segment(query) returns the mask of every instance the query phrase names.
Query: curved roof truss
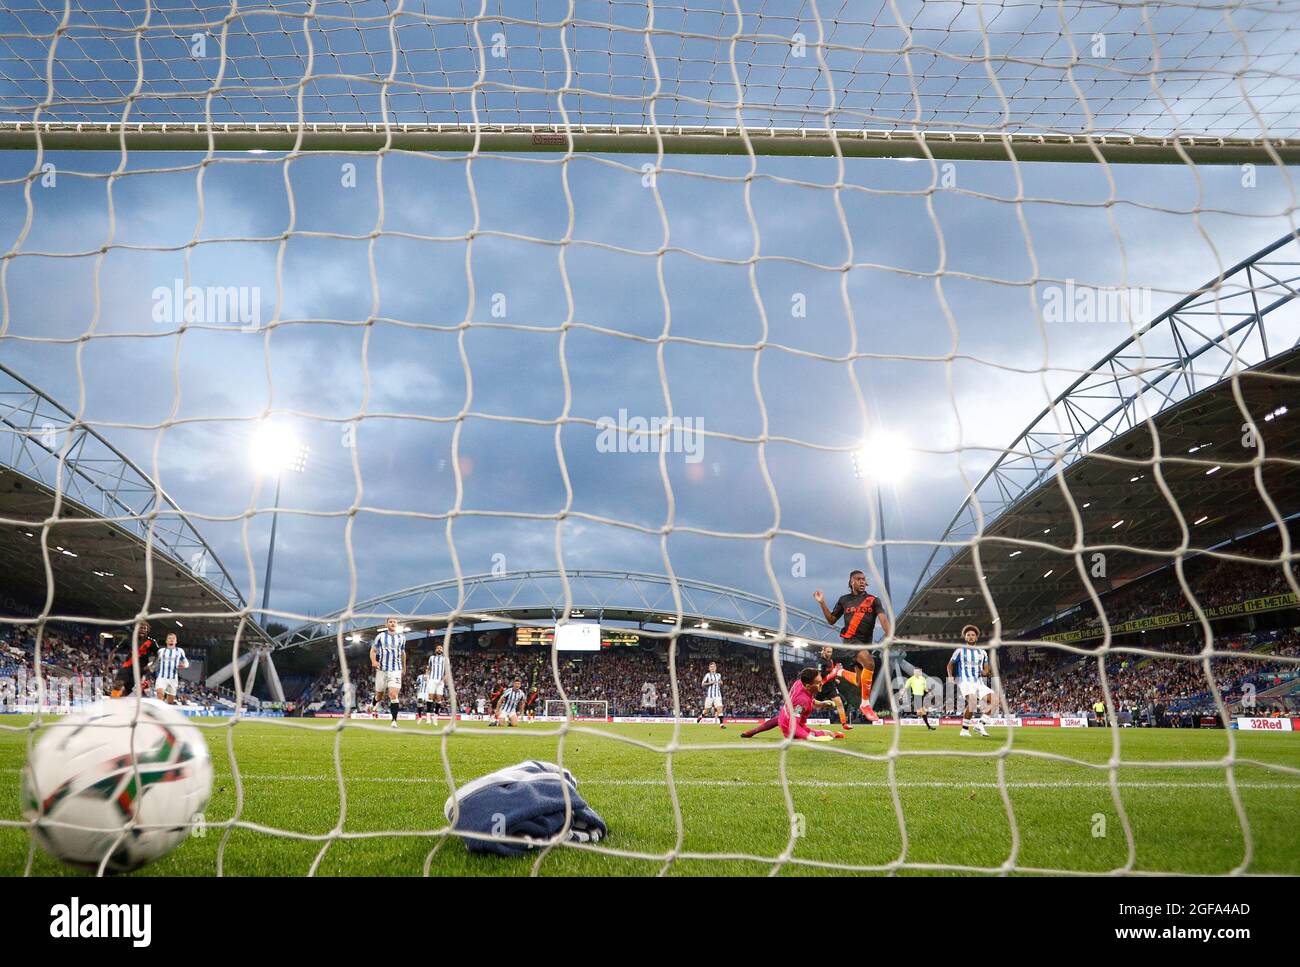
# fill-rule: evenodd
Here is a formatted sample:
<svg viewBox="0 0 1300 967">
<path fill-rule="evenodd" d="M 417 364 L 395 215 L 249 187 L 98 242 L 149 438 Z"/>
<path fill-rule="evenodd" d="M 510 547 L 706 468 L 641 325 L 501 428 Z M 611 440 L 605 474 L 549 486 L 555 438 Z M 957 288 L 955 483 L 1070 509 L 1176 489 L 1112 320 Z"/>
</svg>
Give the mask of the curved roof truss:
<svg viewBox="0 0 1300 967">
<path fill-rule="evenodd" d="M 9 438 L 0 442 L 0 463 L 119 527 L 143 543 L 163 553 L 239 611 L 245 607 L 244 599 L 230 574 L 173 499 L 136 464 L 49 395 L 8 368 L 0 364 L 0 433 Z"/>
<path fill-rule="evenodd" d="M 911 593 L 908 609 L 939 576 L 945 565 L 1012 507 L 1047 483 L 1058 466 L 1067 467 L 1141 424 L 1209 387 L 1293 349 L 1300 341 L 1294 316 L 1275 312 L 1300 297 L 1300 235 L 1287 234 L 1198 288 L 1108 353 L 1046 407 L 1004 451 L 967 496 L 932 551 Z"/>
</svg>

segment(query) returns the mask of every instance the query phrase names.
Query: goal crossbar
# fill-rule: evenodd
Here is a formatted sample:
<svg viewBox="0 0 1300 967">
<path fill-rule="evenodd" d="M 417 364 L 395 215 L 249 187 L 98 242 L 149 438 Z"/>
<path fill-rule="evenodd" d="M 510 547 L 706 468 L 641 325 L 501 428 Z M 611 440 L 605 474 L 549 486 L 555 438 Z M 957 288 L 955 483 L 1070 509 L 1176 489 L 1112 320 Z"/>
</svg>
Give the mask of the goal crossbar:
<svg viewBox="0 0 1300 967">
<path fill-rule="evenodd" d="M 868 130 L 718 126 L 653 126 L 622 125 L 301 123 L 37 122 L 0 122 L 0 150 L 310 151 L 373 152 L 382 149 L 463 152 L 688 154 L 920 159 L 1165 164 L 1300 163 L 1300 140 L 1203 136 L 1084 135 L 1059 133 Z"/>
</svg>

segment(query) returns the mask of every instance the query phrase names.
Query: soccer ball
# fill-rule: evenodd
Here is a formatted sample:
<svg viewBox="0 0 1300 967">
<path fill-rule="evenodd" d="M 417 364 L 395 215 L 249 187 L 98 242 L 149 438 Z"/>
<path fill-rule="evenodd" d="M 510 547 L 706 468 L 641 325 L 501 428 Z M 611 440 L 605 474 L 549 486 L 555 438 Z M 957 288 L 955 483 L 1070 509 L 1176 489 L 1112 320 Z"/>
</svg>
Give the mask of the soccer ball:
<svg viewBox="0 0 1300 967">
<path fill-rule="evenodd" d="M 152 699 L 123 698 L 104 701 L 89 712 L 71 715 L 50 726 L 33 750 L 21 778 L 21 806 L 36 841 L 50 855 L 76 867 L 113 872 L 131 871 L 168 853 L 184 840 L 210 798 L 213 775 L 208 749 L 201 732 L 172 707 Z"/>
</svg>

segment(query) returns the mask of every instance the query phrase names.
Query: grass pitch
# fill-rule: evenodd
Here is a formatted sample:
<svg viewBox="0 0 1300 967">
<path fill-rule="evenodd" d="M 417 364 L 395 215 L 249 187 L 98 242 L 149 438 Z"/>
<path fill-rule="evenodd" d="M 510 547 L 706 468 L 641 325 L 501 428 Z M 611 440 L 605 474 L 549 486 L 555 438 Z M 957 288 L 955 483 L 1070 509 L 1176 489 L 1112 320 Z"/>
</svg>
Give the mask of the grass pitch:
<svg viewBox="0 0 1300 967">
<path fill-rule="evenodd" d="M 197 720 L 210 745 L 216 776 L 204 833 L 135 875 L 213 876 L 220 856 L 225 875 L 306 875 L 321 852 L 318 875 L 436 875 L 720 875 L 763 875 L 794 842 L 781 874 L 843 874 L 832 865 L 885 866 L 903 858 L 903 873 L 947 872 L 926 865 L 999 868 L 1013 857 L 1017 868 L 1104 872 L 1127 864 L 1127 842 L 1105 767 L 1116 735 L 1109 730 L 1015 729 L 990 729 L 992 738 L 959 738 L 957 729 L 857 727 L 844 742 L 792 745 L 782 754 L 779 731 L 746 741 L 739 727 L 681 726 L 670 758 L 673 726 L 596 724 L 558 736 L 558 725 L 538 724 L 505 730 L 464 723 L 452 735 L 410 722 L 391 732 L 385 722 Z M 1119 731 L 1119 795 L 1133 833 L 1136 870 L 1202 874 L 1227 873 L 1248 860 L 1247 872 L 1300 875 L 1300 735 L 1128 729 Z M 459 839 L 445 836 L 446 764 L 458 783 L 530 757 L 561 762 L 578 776 L 580 791 L 611 827 L 603 848 L 639 856 L 565 847 L 520 860 L 472 856 Z M 9 715 L 0 721 L 0 820 L 19 820 L 18 785 L 29 737 L 28 719 Z M 0 825 L 0 875 L 21 875 L 29 861 L 26 829 Z M 1235 741 L 1235 779 L 1249 829 L 1247 835 L 1232 804 L 1226 766 L 1230 740 Z M 36 850 L 31 869 L 37 875 L 77 874 Z M 226 823 L 237 821 L 310 838 L 300 839 Z M 668 786 L 669 758 L 680 812 L 679 825 Z M 238 762 L 243 801 L 239 808 L 231 758 Z M 1000 771 L 1018 835 L 1017 845 L 1000 786 Z M 786 803 L 781 779 L 782 759 L 792 805 Z M 902 823 L 896 813 L 890 783 L 897 789 Z M 334 772 L 336 747 L 345 797 Z"/>
</svg>

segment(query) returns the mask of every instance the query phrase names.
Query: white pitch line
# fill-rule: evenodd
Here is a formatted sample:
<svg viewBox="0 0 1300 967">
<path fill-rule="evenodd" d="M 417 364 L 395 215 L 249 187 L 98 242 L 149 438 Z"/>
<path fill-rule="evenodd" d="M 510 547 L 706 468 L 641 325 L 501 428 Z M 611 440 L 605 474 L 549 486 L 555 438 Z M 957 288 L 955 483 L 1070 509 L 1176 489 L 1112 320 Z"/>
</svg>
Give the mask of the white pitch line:
<svg viewBox="0 0 1300 967">
<path fill-rule="evenodd" d="M 1121 781 L 1117 784 L 1123 788 L 1154 789 L 1227 789 L 1226 782 Z M 992 782 L 899 781 L 892 784 L 898 788 L 950 789 L 999 789 L 1001 784 Z M 1006 782 L 1005 787 L 1011 789 L 1053 789 L 1070 788 L 1109 789 L 1109 783 L 1104 780 L 1090 782 L 1070 781 L 1036 782 Z M 792 780 L 787 783 L 792 787 L 823 788 L 891 788 L 889 781 L 847 781 Z M 782 787 L 779 780 L 756 781 L 746 780 L 679 780 L 674 781 L 675 786 L 728 787 Z M 445 780 L 425 777 L 370 777 L 345 775 L 345 782 L 359 782 L 413 784 L 445 784 Z M 609 779 L 580 779 L 580 787 L 593 786 L 666 787 L 665 780 Z M 241 774 L 241 779 L 253 781 L 320 781 L 337 782 L 333 775 Z M 1285 790 L 1300 791 L 1300 782 L 1239 782 L 1235 785 L 1240 789 Z"/>
</svg>

